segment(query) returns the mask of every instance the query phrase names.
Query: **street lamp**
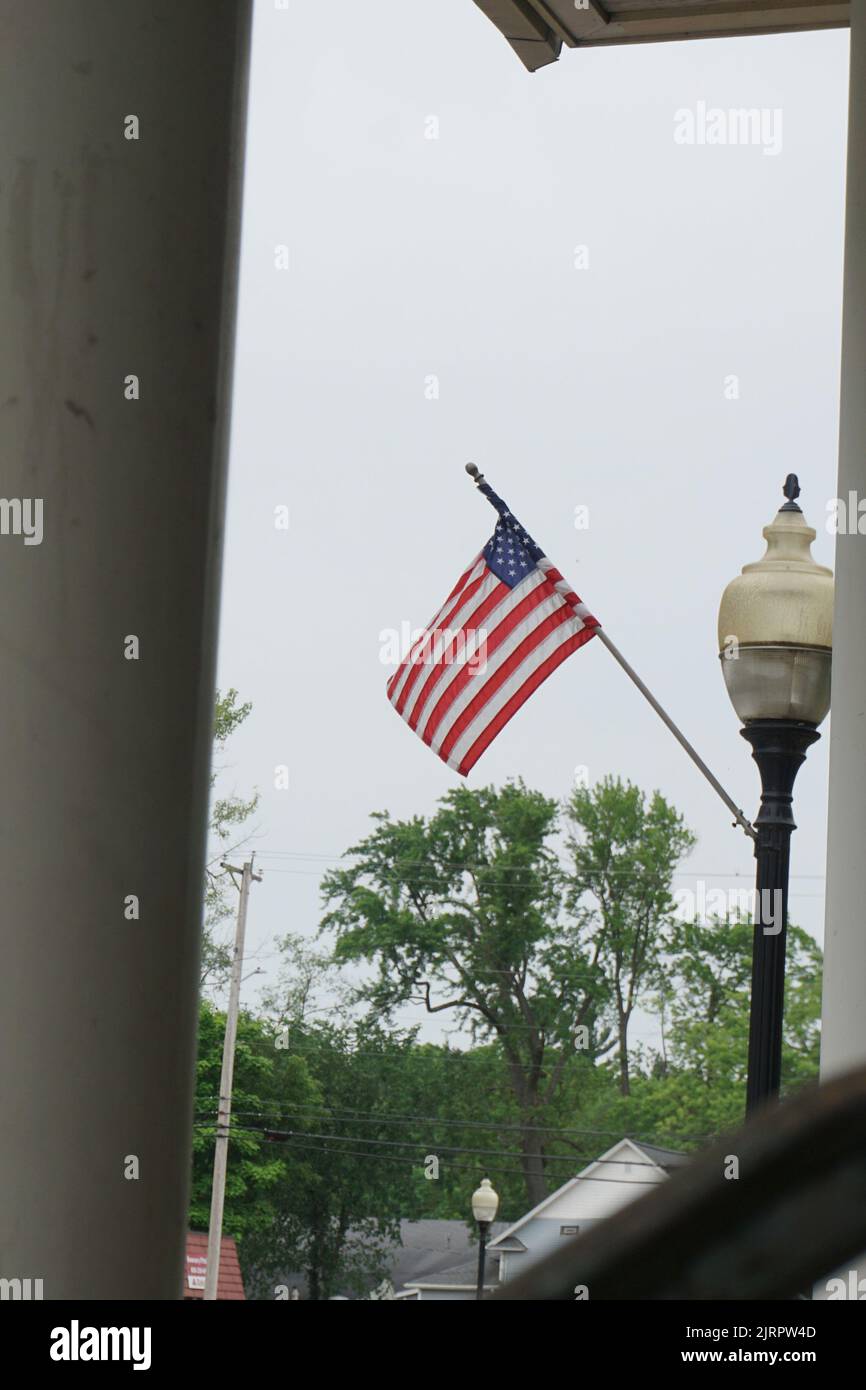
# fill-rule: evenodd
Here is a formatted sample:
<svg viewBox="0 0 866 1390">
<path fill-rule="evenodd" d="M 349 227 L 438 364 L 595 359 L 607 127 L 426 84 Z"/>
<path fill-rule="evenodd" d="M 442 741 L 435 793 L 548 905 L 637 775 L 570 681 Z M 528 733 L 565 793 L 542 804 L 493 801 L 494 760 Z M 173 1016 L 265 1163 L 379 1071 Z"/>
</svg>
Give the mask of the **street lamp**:
<svg viewBox="0 0 866 1390">
<path fill-rule="evenodd" d="M 810 551 L 817 532 L 807 524 L 796 499 L 801 491 L 795 474 L 787 477 L 783 490 L 786 500 L 771 524 L 762 529 L 768 547 L 762 559 L 747 566 L 726 588 L 720 604 L 718 632 L 721 664 L 729 696 L 743 726 L 740 733 L 750 744 L 761 775 L 761 806 L 755 825 L 757 866 L 746 1107 L 747 1116 L 760 1104 L 777 1096 L 780 1085 L 790 839 L 796 826 L 792 815 L 793 785 L 809 746 L 819 738 L 818 727 L 829 709 L 832 647 L 833 571 L 814 562 Z"/>
<path fill-rule="evenodd" d="M 493 1188 L 489 1179 L 484 1178 L 472 1197 L 472 1211 L 479 1228 L 479 1250 L 476 1300 L 483 1299 L 483 1289 L 487 1232 L 497 1213 L 499 1202 L 499 1196 Z"/>
</svg>

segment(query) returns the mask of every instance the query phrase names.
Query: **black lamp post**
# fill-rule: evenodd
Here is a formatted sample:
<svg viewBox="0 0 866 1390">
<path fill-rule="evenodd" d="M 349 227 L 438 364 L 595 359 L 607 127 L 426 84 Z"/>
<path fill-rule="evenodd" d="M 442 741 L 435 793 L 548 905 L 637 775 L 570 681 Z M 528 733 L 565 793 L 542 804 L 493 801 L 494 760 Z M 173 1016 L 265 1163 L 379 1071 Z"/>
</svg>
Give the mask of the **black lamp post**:
<svg viewBox="0 0 866 1390">
<path fill-rule="evenodd" d="M 756 883 L 746 1110 L 749 1115 L 756 1107 L 779 1096 L 781 1066 L 790 840 L 795 824 L 792 809 L 794 781 L 808 749 L 819 737 L 818 726 L 829 709 L 833 595 L 832 571 L 814 562 L 810 546 L 817 533 L 807 525 L 796 499 L 800 491 L 796 476 L 788 475 L 783 491 L 787 500 L 772 523 L 762 530 L 768 547 L 763 559 L 746 567 L 724 592 L 719 613 L 720 658 L 729 695 L 743 726 L 740 733 L 749 742 L 761 776 L 761 806 L 755 825 Z"/>
<path fill-rule="evenodd" d="M 796 826 L 792 813 L 793 783 L 810 745 L 820 737 L 816 725 L 803 721 L 765 719 L 750 722 L 740 732 L 751 745 L 761 778 L 761 806 L 756 822 L 756 902 L 752 970 L 746 1114 L 765 1101 L 778 1095 L 780 1089 L 789 875 L 790 837 Z"/>
<path fill-rule="evenodd" d="M 487 1233 L 490 1225 L 495 1218 L 498 1209 L 499 1199 L 488 1178 L 484 1178 L 472 1197 L 472 1211 L 479 1228 L 479 1249 L 476 1300 L 481 1300 L 483 1295 Z"/>
</svg>

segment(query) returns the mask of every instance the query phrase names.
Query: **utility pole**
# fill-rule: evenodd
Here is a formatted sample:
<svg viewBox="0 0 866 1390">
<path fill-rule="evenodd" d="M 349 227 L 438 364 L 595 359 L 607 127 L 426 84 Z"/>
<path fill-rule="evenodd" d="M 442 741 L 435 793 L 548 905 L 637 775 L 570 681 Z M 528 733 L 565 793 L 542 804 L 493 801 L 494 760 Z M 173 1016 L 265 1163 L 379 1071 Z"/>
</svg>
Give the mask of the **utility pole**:
<svg viewBox="0 0 866 1390">
<path fill-rule="evenodd" d="M 221 865 L 232 874 L 241 874 L 235 945 L 226 1018 L 215 1149 L 204 1300 L 216 1300 L 220 1259 L 234 1064 L 248 899 L 251 882 L 261 882 L 262 875 L 253 872 L 254 855 L 240 868 L 227 864 Z"/>
</svg>

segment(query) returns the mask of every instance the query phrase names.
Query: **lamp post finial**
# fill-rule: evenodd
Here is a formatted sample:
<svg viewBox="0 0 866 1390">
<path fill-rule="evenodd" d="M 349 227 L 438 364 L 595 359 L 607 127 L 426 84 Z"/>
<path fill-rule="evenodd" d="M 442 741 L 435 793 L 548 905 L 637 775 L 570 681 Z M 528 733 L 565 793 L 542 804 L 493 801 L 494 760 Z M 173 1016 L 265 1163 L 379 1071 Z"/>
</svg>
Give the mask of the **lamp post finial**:
<svg viewBox="0 0 866 1390">
<path fill-rule="evenodd" d="M 786 478 L 783 487 L 783 493 L 787 500 L 782 509 L 788 511 L 801 511 L 795 500 L 799 495 L 801 491 L 798 480 L 797 475 L 790 473 Z"/>
</svg>

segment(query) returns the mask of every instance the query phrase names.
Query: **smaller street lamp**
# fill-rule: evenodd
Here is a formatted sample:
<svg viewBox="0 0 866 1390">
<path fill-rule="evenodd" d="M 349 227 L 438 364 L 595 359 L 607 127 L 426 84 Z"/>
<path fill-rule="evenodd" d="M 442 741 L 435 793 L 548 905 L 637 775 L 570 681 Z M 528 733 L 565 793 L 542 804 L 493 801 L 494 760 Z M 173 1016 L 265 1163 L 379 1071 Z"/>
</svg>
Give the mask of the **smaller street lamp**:
<svg viewBox="0 0 866 1390">
<path fill-rule="evenodd" d="M 479 1252 L 476 1300 L 482 1300 L 483 1294 L 487 1232 L 497 1213 L 499 1202 L 499 1196 L 493 1188 L 489 1179 L 484 1178 L 472 1197 L 472 1211 L 479 1228 Z"/>
</svg>

